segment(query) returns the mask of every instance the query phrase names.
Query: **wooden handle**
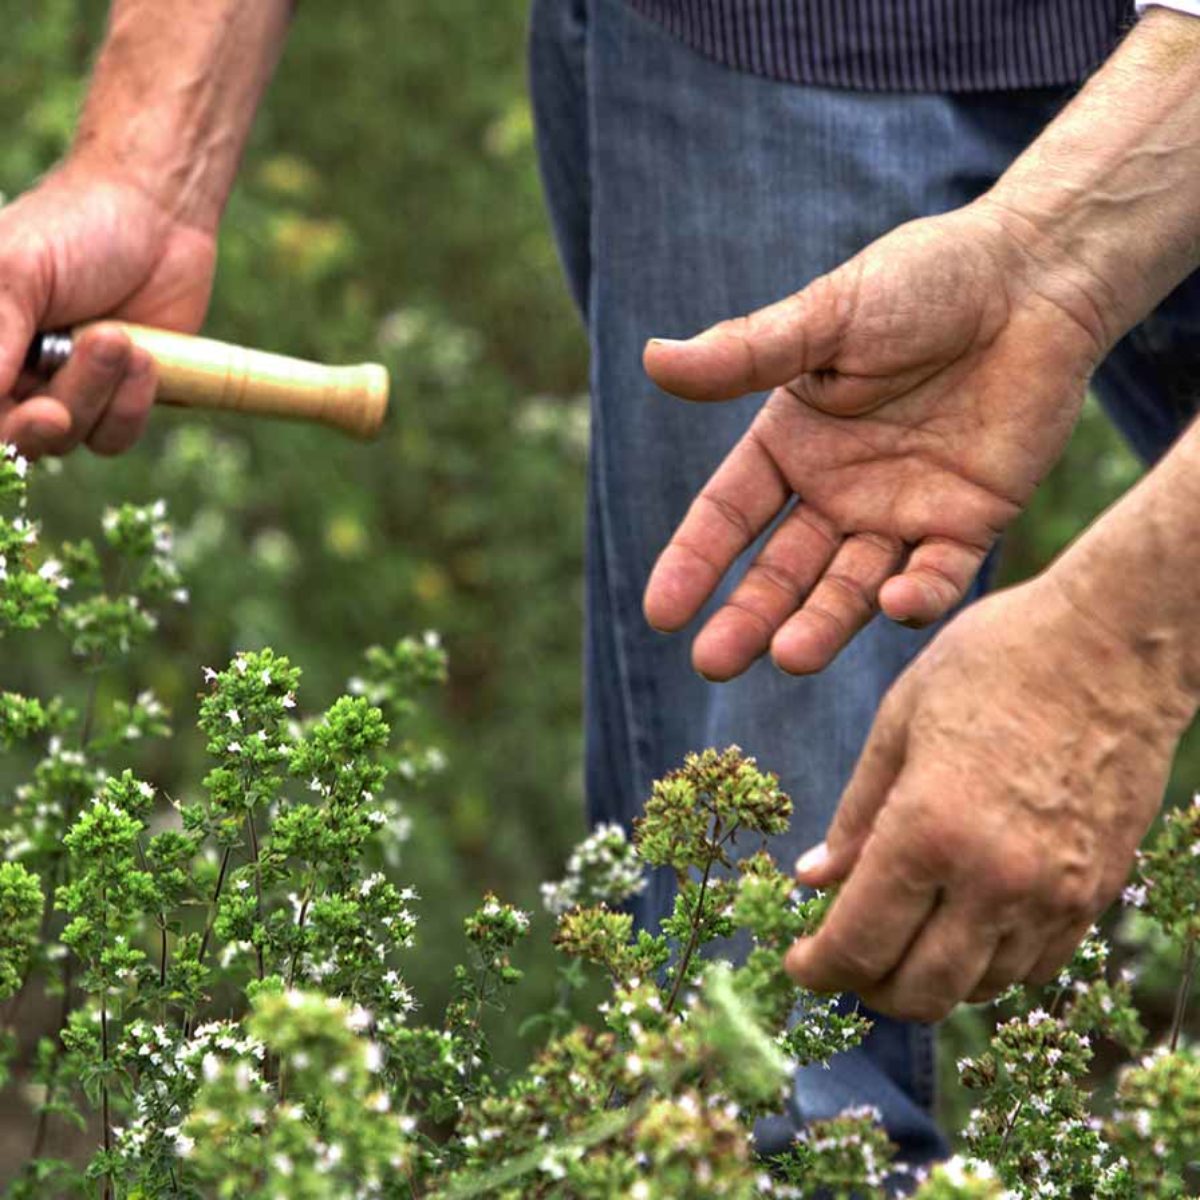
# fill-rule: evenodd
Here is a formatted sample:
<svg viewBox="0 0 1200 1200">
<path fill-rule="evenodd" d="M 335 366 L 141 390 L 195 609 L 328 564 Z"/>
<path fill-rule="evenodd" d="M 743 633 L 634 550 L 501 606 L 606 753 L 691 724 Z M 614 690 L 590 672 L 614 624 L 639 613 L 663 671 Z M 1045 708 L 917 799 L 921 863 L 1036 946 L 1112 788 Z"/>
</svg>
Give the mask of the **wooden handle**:
<svg viewBox="0 0 1200 1200">
<path fill-rule="evenodd" d="M 315 421 L 364 439 L 375 437 L 383 422 L 388 406 L 389 378 L 386 368 L 377 363 L 332 367 L 216 341 L 124 322 L 104 322 L 120 326 L 135 345 L 143 349 L 156 361 L 159 381 L 157 400 L 169 404 L 235 411 Z M 77 335 L 86 325 L 72 331 Z"/>
</svg>

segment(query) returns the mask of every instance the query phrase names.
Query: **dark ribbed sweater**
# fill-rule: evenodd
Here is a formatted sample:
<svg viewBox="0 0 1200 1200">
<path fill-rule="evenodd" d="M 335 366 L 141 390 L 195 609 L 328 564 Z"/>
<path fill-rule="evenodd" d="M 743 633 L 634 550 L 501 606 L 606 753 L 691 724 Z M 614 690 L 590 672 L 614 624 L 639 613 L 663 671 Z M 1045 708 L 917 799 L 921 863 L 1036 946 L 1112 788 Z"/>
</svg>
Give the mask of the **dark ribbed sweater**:
<svg viewBox="0 0 1200 1200">
<path fill-rule="evenodd" d="M 787 81 L 865 90 L 972 91 L 1072 84 L 1081 81 L 1108 55 L 1133 18 L 1133 0 L 631 0 L 634 6 L 697 50 L 730 66 Z"/>
</svg>

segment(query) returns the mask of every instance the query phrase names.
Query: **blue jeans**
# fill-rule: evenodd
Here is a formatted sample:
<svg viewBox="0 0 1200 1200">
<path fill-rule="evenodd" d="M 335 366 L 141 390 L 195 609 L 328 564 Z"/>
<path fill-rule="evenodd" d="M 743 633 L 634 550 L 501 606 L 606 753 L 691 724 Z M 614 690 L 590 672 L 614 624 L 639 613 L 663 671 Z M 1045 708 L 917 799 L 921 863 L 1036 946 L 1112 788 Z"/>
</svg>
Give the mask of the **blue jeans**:
<svg viewBox="0 0 1200 1200">
<path fill-rule="evenodd" d="M 675 767 L 689 750 L 737 743 L 777 774 L 796 805 L 792 828 L 769 846 L 784 865 L 822 838 L 886 689 L 936 631 L 917 632 L 877 619 L 817 678 L 787 678 L 763 660 L 734 682 L 710 685 L 690 669 L 690 636 L 713 606 L 685 634 L 663 638 L 644 624 L 639 601 L 652 564 L 698 489 L 747 427 L 763 397 L 710 406 L 688 405 L 656 391 L 640 368 L 641 347 L 650 335 L 682 336 L 777 299 L 834 267 L 900 222 L 961 206 L 987 188 L 1065 100 L 1058 90 L 984 95 L 865 94 L 784 84 L 723 68 L 683 46 L 620 0 L 535 0 L 531 33 L 531 80 L 545 189 L 565 269 L 591 340 L 592 442 L 589 475 L 586 665 L 587 783 L 591 819 L 632 822 L 656 778 Z M 875 1015 L 866 1044 L 821 1067 L 799 1070 L 790 1114 L 759 1129 L 762 1148 L 785 1141 L 800 1122 L 834 1115 L 851 1104 L 877 1105 L 903 1159 L 914 1164 L 945 1155 L 947 1147 L 934 1122 L 934 1029 Z M 1115 354 L 1102 388 L 1139 448 L 1152 457 L 1170 442 L 1183 417 L 1137 386 L 1146 369 L 1128 340 Z M 673 882 L 664 873 L 641 900 L 639 919 L 652 923 L 670 907 Z M 1177 339 L 1196 361 L 1200 339 L 1183 330 Z M 1164 327 L 1156 336 L 1165 345 L 1176 336 Z"/>
</svg>

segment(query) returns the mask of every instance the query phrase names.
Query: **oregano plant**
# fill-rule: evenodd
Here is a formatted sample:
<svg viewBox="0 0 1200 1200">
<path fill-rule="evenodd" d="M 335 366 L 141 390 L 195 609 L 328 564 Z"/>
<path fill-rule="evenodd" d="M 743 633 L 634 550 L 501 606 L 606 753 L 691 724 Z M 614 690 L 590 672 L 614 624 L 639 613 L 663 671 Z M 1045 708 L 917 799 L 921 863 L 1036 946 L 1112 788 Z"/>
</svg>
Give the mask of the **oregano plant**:
<svg viewBox="0 0 1200 1200">
<path fill-rule="evenodd" d="M 802 893 L 766 850 L 792 814 L 778 780 L 735 747 L 697 752 L 656 784 L 632 830 L 600 825 L 569 857 L 562 879 L 543 885 L 540 918 L 487 893 L 466 921 L 449 1004 L 430 1011 L 407 980 L 421 947 L 421 898 L 403 880 L 404 807 L 441 758 L 412 734 L 423 690 L 445 680 L 446 658 L 434 634 L 370 649 L 344 695 L 317 713 L 306 709 L 299 666 L 265 648 L 196 671 L 196 713 L 211 766 L 186 796 L 165 797 L 129 767 L 134 744 L 171 736 L 170 715 L 150 690 L 113 698 L 99 682 L 154 633 L 169 606 L 187 602 L 163 505 L 123 505 L 102 516 L 99 538 L 46 552 L 25 507 L 27 464 L 9 451 L 0 460 L 0 636 L 56 627 L 84 682 L 82 703 L 0 692 L 0 745 L 34 750 L 33 770 L 6 798 L 0 830 L 0 1062 L 32 1098 L 26 1157 L 6 1193 L 16 1198 L 315 1200 L 518 1198 L 880 1197 L 909 1191 L 926 1200 L 1196 1195 L 1192 1171 L 1200 1152 L 1200 1060 L 1183 1035 L 1195 955 L 1200 807 L 1172 814 L 1142 855 L 1126 901 L 1176 945 L 1182 980 L 1172 1028 L 1150 1049 L 1129 972 L 1111 970 L 1108 945 L 1094 932 L 1050 989 L 1007 993 L 989 1047 L 957 1064 L 975 1105 L 957 1158 L 924 1172 L 900 1164 L 875 1111 L 858 1107 L 800 1129 L 783 1153 L 760 1155 L 752 1134 L 756 1119 L 782 1109 L 797 1065 L 825 1062 L 858 1044 L 870 1026 L 864 1012 L 794 987 L 781 967 L 790 942 L 817 927 L 833 895 Z M 521 944 L 531 936 L 551 937 L 564 962 L 554 1006 L 526 1025 L 529 1062 L 503 1066 L 489 1040 L 521 980 Z M 635 929 L 628 902 L 643 890 L 651 867 L 675 873 L 675 906 L 657 928 Z M 1102 1043 L 1131 1057 L 1110 1100 L 1100 1104 L 1090 1088 L 1093 1057 Z M 31 1048 L 19 1039 L 22 1009 L 36 994 L 54 1005 L 56 1031 Z M 50 1132 L 74 1128 L 75 1155 L 50 1156 Z M 735 966 L 720 956 L 734 935 L 748 947 Z M 586 1001 L 588 976 L 603 982 L 603 1000 Z"/>
</svg>

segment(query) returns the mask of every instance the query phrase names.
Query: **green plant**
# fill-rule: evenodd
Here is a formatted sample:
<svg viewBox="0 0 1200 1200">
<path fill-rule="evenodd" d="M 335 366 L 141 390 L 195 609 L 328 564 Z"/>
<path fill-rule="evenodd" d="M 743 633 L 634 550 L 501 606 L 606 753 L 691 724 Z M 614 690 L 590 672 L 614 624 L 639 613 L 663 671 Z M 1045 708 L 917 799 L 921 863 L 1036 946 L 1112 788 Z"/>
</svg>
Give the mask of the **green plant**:
<svg viewBox="0 0 1200 1200">
<path fill-rule="evenodd" d="M 466 954 L 443 1010 L 426 1012 L 403 972 L 419 946 L 419 897 L 393 880 L 413 796 L 437 761 L 411 732 L 421 690 L 445 678 L 445 655 L 433 634 L 369 651 L 349 693 L 307 720 L 299 708 L 299 669 L 269 649 L 236 654 L 224 669 L 204 668 L 197 717 L 211 765 L 197 794 L 167 798 L 125 765 L 142 743 L 170 735 L 165 708 L 145 690 L 130 701 L 106 695 L 100 680 L 158 629 L 162 613 L 185 600 L 163 506 L 121 506 L 102 518 L 102 545 L 84 541 L 46 556 L 25 509 L 26 463 L 10 453 L 0 459 L 0 631 L 14 634 L 54 624 L 88 682 L 82 706 L 8 693 L 0 699 L 0 739 L 45 745 L 29 781 L 14 791 L 0 837 L 0 998 L 6 1031 L 37 987 L 56 997 L 60 1025 L 30 1053 L 8 1032 L 4 1062 L 36 1097 L 29 1155 L 8 1196 L 313 1198 L 372 1197 L 873 1197 L 910 1176 L 868 1108 L 804 1128 L 785 1152 L 763 1161 L 750 1136 L 755 1118 L 780 1109 L 796 1064 L 824 1061 L 859 1042 L 869 1023 L 831 998 L 798 992 L 781 969 L 790 942 L 818 925 L 832 895 L 803 896 L 762 847 L 787 826 L 792 807 L 776 780 L 735 748 L 698 753 L 656 784 L 630 841 L 618 827 L 600 827 L 570 857 L 565 878 L 542 889 L 558 950 L 569 962 L 531 1062 L 512 1069 L 493 1056 L 490 1036 L 523 974 L 516 962 L 532 918 L 489 893 L 464 925 Z M 1106 944 L 1093 936 L 1046 996 L 1011 991 L 989 1049 L 958 1064 L 964 1084 L 977 1095 L 963 1157 L 911 1182 L 923 1198 L 1186 1195 L 1200 1121 L 1200 1064 L 1181 1037 L 1190 965 L 1167 1043 L 1123 1072 L 1112 1112 L 1097 1115 L 1086 1079 L 1096 1038 L 1139 1051 L 1144 1038 L 1128 974 L 1109 979 Z M 1174 813 L 1142 857 L 1129 897 L 1170 936 L 1193 945 L 1196 811 Z M 679 885 L 673 910 L 657 930 L 637 930 L 621 905 L 642 888 L 646 867 L 671 868 Z M 80 1128 L 80 1159 L 46 1154 L 48 1129 L 69 1122 Z M 712 944 L 742 931 L 751 948 L 737 968 L 714 957 Z M 588 972 L 603 979 L 606 996 L 593 1014 L 581 1002 Z"/>
</svg>

